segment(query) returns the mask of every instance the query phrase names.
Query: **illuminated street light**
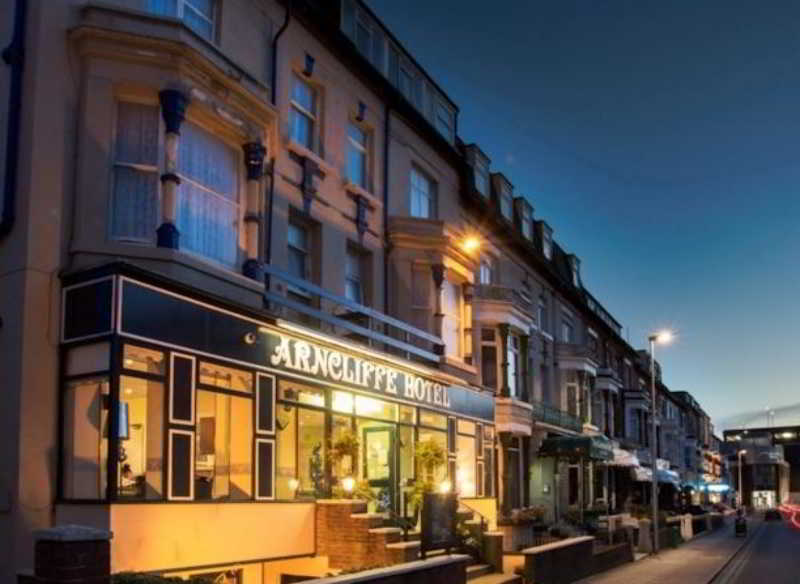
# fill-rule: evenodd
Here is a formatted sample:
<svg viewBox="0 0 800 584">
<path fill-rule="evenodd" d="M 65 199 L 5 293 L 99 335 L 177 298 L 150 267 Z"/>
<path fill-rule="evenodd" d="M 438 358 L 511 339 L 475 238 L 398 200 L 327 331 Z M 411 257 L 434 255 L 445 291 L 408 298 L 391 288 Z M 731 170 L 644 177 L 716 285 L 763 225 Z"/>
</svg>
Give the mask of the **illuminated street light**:
<svg viewBox="0 0 800 584">
<path fill-rule="evenodd" d="M 480 248 L 481 244 L 480 239 L 474 236 L 467 236 L 462 243 L 462 248 L 465 252 L 470 253 L 476 251 Z"/>
<path fill-rule="evenodd" d="M 355 485 L 355 479 L 352 477 L 346 477 L 342 479 L 342 487 L 345 492 L 349 494 L 353 492 Z"/>
<path fill-rule="evenodd" d="M 648 338 L 650 349 L 651 402 L 651 466 L 652 470 L 651 485 L 653 540 L 653 553 L 657 553 L 659 545 L 658 538 L 658 492 L 656 430 L 656 420 L 657 408 L 655 382 L 655 344 L 669 344 L 674 338 L 672 331 L 666 329 L 650 334 Z"/>
</svg>

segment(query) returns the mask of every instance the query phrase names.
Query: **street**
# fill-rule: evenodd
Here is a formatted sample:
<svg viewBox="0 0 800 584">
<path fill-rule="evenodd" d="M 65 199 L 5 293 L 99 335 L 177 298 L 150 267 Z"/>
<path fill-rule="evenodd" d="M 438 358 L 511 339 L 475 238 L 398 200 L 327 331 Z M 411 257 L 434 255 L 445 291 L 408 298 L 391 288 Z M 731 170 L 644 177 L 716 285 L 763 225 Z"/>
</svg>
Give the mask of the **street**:
<svg viewBox="0 0 800 584">
<path fill-rule="evenodd" d="M 793 528 L 789 522 L 765 522 L 747 545 L 737 554 L 720 574 L 713 580 L 713 584 L 756 584 L 767 579 L 770 584 L 794 584 L 800 580 L 800 530 Z"/>
</svg>

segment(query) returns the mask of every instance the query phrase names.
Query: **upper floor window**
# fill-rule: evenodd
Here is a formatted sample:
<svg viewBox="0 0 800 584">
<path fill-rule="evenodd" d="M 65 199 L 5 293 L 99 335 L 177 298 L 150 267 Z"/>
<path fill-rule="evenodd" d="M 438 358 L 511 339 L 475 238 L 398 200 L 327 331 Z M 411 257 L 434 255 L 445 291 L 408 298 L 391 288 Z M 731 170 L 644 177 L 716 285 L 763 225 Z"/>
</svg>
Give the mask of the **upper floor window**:
<svg viewBox="0 0 800 584">
<path fill-rule="evenodd" d="M 289 119 L 290 138 L 294 141 L 310 150 L 314 150 L 315 135 L 318 116 L 318 95 L 314 88 L 296 74 L 293 77 L 291 96 L 291 105 Z"/>
<path fill-rule="evenodd" d="M 523 237 L 529 241 L 533 239 L 533 232 L 532 211 L 530 206 L 523 201 L 521 208 L 521 229 Z"/>
<path fill-rule="evenodd" d="M 240 211 L 239 204 L 239 182 L 240 168 L 238 151 L 197 125 L 187 121 L 182 124 L 178 160 L 178 174 L 181 178 L 177 226 L 181 236 L 180 242 L 181 248 L 230 266 L 235 265 L 237 261 Z"/>
<path fill-rule="evenodd" d="M 365 255 L 352 246 L 348 246 L 346 257 L 345 272 L 345 295 L 347 299 L 360 304 L 365 304 L 364 276 L 365 270 Z"/>
<path fill-rule="evenodd" d="M 462 317 L 462 292 L 459 284 L 445 280 L 442 287 L 442 306 L 444 317 L 442 321 L 442 339 L 445 345 L 445 355 L 460 359 L 463 355 L 462 346 L 463 342 Z"/>
<path fill-rule="evenodd" d="M 372 43 L 372 32 L 371 27 L 360 18 L 358 18 L 356 22 L 356 45 L 362 54 L 369 59 L 371 59 Z"/>
<path fill-rule="evenodd" d="M 350 182 L 362 188 L 367 188 L 367 161 L 368 157 L 367 142 L 367 134 L 363 129 L 351 122 L 348 127 L 347 154 L 347 177 Z"/>
<path fill-rule="evenodd" d="M 508 221 L 512 221 L 513 217 L 513 196 L 510 187 L 504 184 L 501 189 L 500 194 L 500 210 L 503 217 Z"/>
<path fill-rule="evenodd" d="M 435 110 L 435 126 L 440 133 L 452 143 L 454 140 L 454 124 L 454 112 L 443 102 L 440 101 L 436 103 Z"/>
<path fill-rule="evenodd" d="M 496 335 L 495 330 L 491 328 L 483 328 L 481 331 L 481 371 L 482 383 L 485 387 L 497 390 L 498 367 Z"/>
<path fill-rule="evenodd" d="M 293 222 L 288 224 L 288 272 L 296 278 L 305 280 L 308 276 L 310 271 L 309 267 L 310 247 L 310 235 L 308 229 L 304 226 Z"/>
<path fill-rule="evenodd" d="M 158 220 L 159 142 L 159 108 L 155 106 L 124 102 L 119 102 L 117 110 L 117 117 L 113 175 L 114 181 L 112 200 L 111 238 L 132 241 L 150 242 L 154 240 Z"/>
<path fill-rule="evenodd" d="M 538 324 L 540 328 L 543 332 L 547 332 L 549 328 L 548 321 L 548 317 L 547 302 L 544 296 L 540 296 L 538 303 Z"/>
<path fill-rule="evenodd" d="M 479 280 L 480 284 L 492 284 L 495 276 L 495 260 L 490 256 L 485 255 L 481 257 L 480 264 Z"/>
<path fill-rule="evenodd" d="M 476 158 L 473 168 L 474 178 L 474 184 L 477 191 L 486 198 L 489 194 L 489 171 L 487 162 L 481 158 Z"/>
<path fill-rule="evenodd" d="M 552 232 L 547 225 L 542 225 L 542 248 L 543 254 L 548 260 L 552 258 Z"/>
<path fill-rule="evenodd" d="M 561 337 L 562 342 L 567 343 L 574 343 L 574 327 L 571 319 L 567 314 L 562 314 Z"/>
<path fill-rule="evenodd" d="M 147 10 L 160 15 L 175 17 L 181 20 L 196 33 L 205 38 L 211 40 L 214 32 L 215 0 L 147 0 Z"/>
<path fill-rule="evenodd" d="M 508 366 L 507 371 L 508 379 L 507 379 L 510 395 L 510 397 L 517 397 L 521 395 L 520 356 L 520 340 L 518 336 L 510 333 L 508 337 L 507 356 Z"/>
<path fill-rule="evenodd" d="M 410 213 L 412 217 L 429 219 L 435 217 L 435 187 L 433 183 L 429 178 L 416 168 L 412 168 L 410 176 Z"/>
<path fill-rule="evenodd" d="M 398 88 L 400 91 L 409 101 L 413 101 L 413 87 L 414 75 L 407 68 L 401 65 L 399 71 L 399 75 Z"/>
</svg>

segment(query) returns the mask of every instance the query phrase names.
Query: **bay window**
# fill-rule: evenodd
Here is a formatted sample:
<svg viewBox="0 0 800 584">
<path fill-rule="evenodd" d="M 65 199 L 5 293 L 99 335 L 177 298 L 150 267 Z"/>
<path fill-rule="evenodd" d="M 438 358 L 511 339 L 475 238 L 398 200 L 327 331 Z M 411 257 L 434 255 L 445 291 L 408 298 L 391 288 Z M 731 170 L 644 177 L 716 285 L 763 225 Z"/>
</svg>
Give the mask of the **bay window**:
<svg viewBox="0 0 800 584">
<path fill-rule="evenodd" d="M 64 392 L 64 419 L 62 439 L 64 467 L 63 494 L 65 498 L 94 500 L 105 499 L 107 486 L 109 399 L 109 379 L 106 375 L 93 378 L 86 378 L 67 383 Z"/>
<path fill-rule="evenodd" d="M 191 29 L 199 35 L 208 40 L 212 40 L 214 32 L 215 14 L 215 0 L 147 0 L 147 10 L 155 14 L 177 18 L 181 20 Z"/>
<path fill-rule="evenodd" d="M 445 344 L 445 354 L 448 356 L 461 359 L 463 352 L 462 348 L 463 342 L 462 319 L 462 293 L 460 285 L 444 280 L 442 287 L 442 308 L 444 316 L 442 323 L 442 338 Z"/>
<path fill-rule="evenodd" d="M 411 169 L 410 178 L 410 213 L 412 217 L 428 219 L 435 219 L 435 185 L 428 177 L 415 167 Z"/>
<path fill-rule="evenodd" d="M 495 261 L 493 257 L 486 255 L 482 255 L 480 260 L 479 279 L 480 284 L 485 285 L 489 285 L 493 283 L 495 278 Z"/>
<path fill-rule="evenodd" d="M 212 133 L 189 121 L 182 123 L 178 162 L 178 174 L 180 178 L 177 226 L 181 235 L 180 248 L 230 267 L 235 266 L 237 262 L 240 216 L 239 189 L 240 162 L 238 151 L 219 139 Z"/>
<path fill-rule="evenodd" d="M 509 334 L 507 345 L 507 355 L 508 367 L 507 371 L 509 392 L 511 397 L 520 397 L 521 392 L 520 348 L 520 340 L 518 336 L 513 334 Z"/>
<path fill-rule="evenodd" d="M 496 334 L 494 329 L 488 328 L 481 328 L 481 367 L 482 383 L 485 387 L 490 388 L 495 392 L 497 389 L 497 382 L 498 376 L 497 372 L 498 366 L 496 339 Z"/>
</svg>

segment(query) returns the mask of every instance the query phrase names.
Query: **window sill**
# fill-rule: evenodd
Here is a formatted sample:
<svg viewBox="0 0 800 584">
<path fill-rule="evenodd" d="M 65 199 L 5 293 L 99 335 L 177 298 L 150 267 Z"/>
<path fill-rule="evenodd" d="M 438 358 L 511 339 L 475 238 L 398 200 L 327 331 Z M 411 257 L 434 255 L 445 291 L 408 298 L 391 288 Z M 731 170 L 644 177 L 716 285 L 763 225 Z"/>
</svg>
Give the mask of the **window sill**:
<svg viewBox="0 0 800 584">
<path fill-rule="evenodd" d="M 308 158 L 317 164 L 324 173 L 327 174 L 333 172 L 334 168 L 317 154 L 311 150 L 291 139 L 289 139 L 286 145 L 287 149 L 302 157 Z"/>
<path fill-rule="evenodd" d="M 473 375 L 477 375 L 477 368 L 464 362 L 463 360 L 445 355 L 441 357 L 440 363 L 451 366 Z"/>
<path fill-rule="evenodd" d="M 345 190 L 354 195 L 363 197 L 375 206 L 382 206 L 382 201 L 375 195 L 364 188 L 352 182 L 348 179 L 344 177 L 343 184 Z"/>
</svg>

